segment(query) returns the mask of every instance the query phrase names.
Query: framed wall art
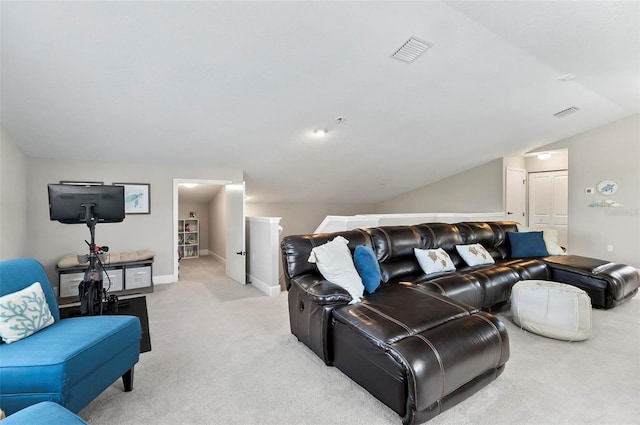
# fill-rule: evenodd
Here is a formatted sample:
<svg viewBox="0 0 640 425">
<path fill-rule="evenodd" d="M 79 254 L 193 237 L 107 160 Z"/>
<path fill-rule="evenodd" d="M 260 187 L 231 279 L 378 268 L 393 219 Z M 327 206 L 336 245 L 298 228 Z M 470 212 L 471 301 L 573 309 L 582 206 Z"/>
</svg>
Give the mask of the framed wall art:
<svg viewBox="0 0 640 425">
<path fill-rule="evenodd" d="M 150 184 L 138 183 L 113 183 L 113 185 L 124 186 L 125 208 L 125 214 L 150 214 Z"/>
</svg>

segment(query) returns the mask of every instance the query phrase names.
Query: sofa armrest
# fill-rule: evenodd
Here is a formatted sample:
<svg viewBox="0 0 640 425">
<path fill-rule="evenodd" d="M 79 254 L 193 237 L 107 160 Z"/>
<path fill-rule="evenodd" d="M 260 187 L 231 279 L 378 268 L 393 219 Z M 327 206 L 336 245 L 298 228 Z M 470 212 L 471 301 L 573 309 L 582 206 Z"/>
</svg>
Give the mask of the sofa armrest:
<svg viewBox="0 0 640 425">
<path fill-rule="evenodd" d="M 353 299 L 345 289 L 322 278 L 313 274 L 305 274 L 291 279 L 292 286 L 294 285 L 305 294 L 308 299 L 320 305 L 339 304 L 337 305 L 348 304 Z"/>
</svg>

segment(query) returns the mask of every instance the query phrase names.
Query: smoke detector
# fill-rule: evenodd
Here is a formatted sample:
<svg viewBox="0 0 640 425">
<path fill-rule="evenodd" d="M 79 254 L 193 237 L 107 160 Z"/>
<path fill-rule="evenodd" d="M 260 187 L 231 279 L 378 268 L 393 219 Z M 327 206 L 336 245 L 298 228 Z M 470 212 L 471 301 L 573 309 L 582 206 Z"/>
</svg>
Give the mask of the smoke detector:
<svg viewBox="0 0 640 425">
<path fill-rule="evenodd" d="M 409 63 L 413 62 L 416 59 L 428 49 L 433 46 L 433 44 L 425 41 L 420 40 L 412 36 L 390 57 Z"/>
</svg>

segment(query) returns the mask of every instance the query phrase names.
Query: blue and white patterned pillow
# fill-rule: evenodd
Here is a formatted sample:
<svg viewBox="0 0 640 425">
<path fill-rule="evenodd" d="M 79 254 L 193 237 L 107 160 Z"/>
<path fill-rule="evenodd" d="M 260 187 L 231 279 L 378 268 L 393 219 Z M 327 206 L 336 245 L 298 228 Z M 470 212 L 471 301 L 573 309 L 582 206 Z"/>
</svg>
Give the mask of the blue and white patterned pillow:
<svg viewBox="0 0 640 425">
<path fill-rule="evenodd" d="M 7 344 L 23 339 L 54 323 L 54 319 L 48 305 L 40 283 L 35 281 L 35 283 L 19 291 L 0 297 L 0 337 Z"/>
</svg>

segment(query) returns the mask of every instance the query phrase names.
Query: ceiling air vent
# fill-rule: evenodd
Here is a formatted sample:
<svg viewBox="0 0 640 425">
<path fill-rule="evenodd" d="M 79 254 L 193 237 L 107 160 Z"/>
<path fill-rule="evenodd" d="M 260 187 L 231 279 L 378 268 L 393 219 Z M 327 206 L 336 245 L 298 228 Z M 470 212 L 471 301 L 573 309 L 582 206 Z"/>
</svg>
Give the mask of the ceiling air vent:
<svg viewBox="0 0 640 425">
<path fill-rule="evenodd" d="M 424 41 L 419 40 L 414 37 L 410 37 L 391 57 L 392 57 L 405 62 L 410 63 L 412 62 L 428 49 L 434 45 Z"/>
<path fill-rule="evenodd" d="M 580 109 L 574 106 L 568 108 L 558 112 L 554 114 L 553 115 L 558 118 L 562 118 L 572 113 L 579 111 Z"/>
</svg>

